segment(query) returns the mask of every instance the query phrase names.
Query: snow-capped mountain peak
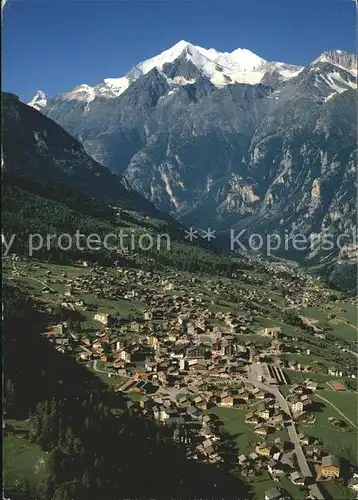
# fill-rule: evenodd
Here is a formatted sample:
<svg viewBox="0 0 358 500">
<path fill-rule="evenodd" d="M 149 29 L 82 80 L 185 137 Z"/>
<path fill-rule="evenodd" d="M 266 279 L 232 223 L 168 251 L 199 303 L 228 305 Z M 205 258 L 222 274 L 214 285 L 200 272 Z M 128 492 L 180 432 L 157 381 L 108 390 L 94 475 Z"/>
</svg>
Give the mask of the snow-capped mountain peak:
<svg viewBox="0 0 358 500">
<path fill-rule="evenodd" d="M 201 49 L 206 56 L 210 59 L 224 67 L 232 69 L 239 69 L 245 72 L 249 72 L 264 65 L 268 62 L 247 49 L 243 49 L 239 48 L 231 52 L 219 52 L 212 48 L 208 50 Z"/>
<path fill-rule="evenodd" d="M 39 110 L 47 105 L 47 96 L 42 90 L 38 90 L 36 94 L 33 98 L 28 104 L 30 106 L 38 110 Z"/>
<path fill-rule="evenodd" d="M 166 63 L 172 63 L 180 56 L 185 52 L 189 55 L 188 56 L 195 59 L 198 51 L 198 48 L 188 42 L 181 40 L 170 48 L 164 51 L 158 55 L 144 61 L 138 64 L 130 71 L 128 75 L 132 75 L 136 78 L 142 74 L 146 74 L 154 68 L 161 70 Z"/>
<path fill-rule="evenodd" d="M 247 49 L 238 48 L 230 52 L 220 52 L 214 48 L 206 49 L 202 47 L 194 45 L 186 41 L 182 40 L 172 47 L 164 51 L 158 55 L 142 62 L 135 66 L 127 75 L 130 81 L 137 79 L 140 76 L 147 73 L 154 68 L 162 70 L 165 64 L 172 63 L 178 59 L 183 57 L 192 63 L 199 69 L 200 73 L 205 75 L 215 86 L 220 87 L 231 83 L 237 83 L 256 84 L 262 81 L 267 71 L 272 71 L 271 64 L 277 64 L 276 70 L 282 79 L 287 79 L 297 75 L 302 68 L 281 63 L 270 63 L 264 59 Z"/>
<path fill-rule="evenodd" d="M 155 68 L 162 72 L 165 65 L 177 62 L 180 67 L 172 79 L 168 77 L 168 82 L 174 85 L 183 85 L 196 82 L 192 76 L 188 77 L 187 73 L 193 74 L 193 66 L 197 68 L 196 79 L 199 74 L 205 76 L 215 87 L 222 87 L 229 84 L 242 83 L 253 85 L 260 83 L 272 83 L 283 80 L 287 80 L 297 75 L 303 68 L 282 63 L 269 62 L 247 49 L 238 48 L 230 52 L 221 52 L 213 48 L 207 49 L 194 45 L 187 41 L 181 40 L 168 49 L 155 56 L 141 62 L 135 66 L 124 76 L 117 78 L 106 78 L 99 84 L 92 86 L 85 84 L 80 85 L 71 91 L 62 95 L 63 99 L 84 101 L 88 104 L 97 97 L 111 98 L 118 97 L 136 80 Z M 41 107 L 46 106 L 42 98 L 36 95 L 29 105 Z M 191 69 L 184 70 L 186 60 L 190 63 Z"/>
<path fill-rule="evenodd" d="M 312 65 L 320 63 L 328 62 L 336 66 L 349 71 L 355 76 L 357 76 L 358 58 L 356 54 L 351 54 L 341 50 L 329 50 L 331 51 L 326 51 L 321 54 L 318 58 L 313 61 Z"/>
</svg>

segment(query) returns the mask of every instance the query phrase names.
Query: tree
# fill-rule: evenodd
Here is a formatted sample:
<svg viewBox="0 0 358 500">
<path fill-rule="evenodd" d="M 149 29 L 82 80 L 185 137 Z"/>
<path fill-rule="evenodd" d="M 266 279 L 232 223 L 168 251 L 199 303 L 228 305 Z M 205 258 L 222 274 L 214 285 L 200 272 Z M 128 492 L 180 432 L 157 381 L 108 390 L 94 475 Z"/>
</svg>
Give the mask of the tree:
<svg viewBox="0 0 358 500">
<path fill-rule="evenodd" d="M 90 487 L 90 479 L 89 474 L 87 469 L 86 468 L 82 476 L 82 482 L 81 482 L 83 487 L 87 489 L 91 488 Z"/>
<path fill-rule="evenodd" d="M 30 417 L 29 430 L 29 437 L 30 441 L 34 442 L 38 442 L 38 440 L 41 434 L 41 421 L 38 415 L 35 414 Z"/>
<path fill-rule="evenodd" d="M 15 386 L 12 380 L 13 379 L 8 378 L 5 384 L 4 397 L 6 405 L 6 411 L 10 411 L 13 407 L 15 403 L 16 399 L 16 395 Z"/>
<path fill-rule="evenodd" d="M 65 432 L 62 436 L 60 442 L 60 447 L 63 452 L 64 453 L 71 456 L 74 452 L 74 448 L 75 436 L 71 428 L 72 427 L 67 427 Z"/>
</svg>

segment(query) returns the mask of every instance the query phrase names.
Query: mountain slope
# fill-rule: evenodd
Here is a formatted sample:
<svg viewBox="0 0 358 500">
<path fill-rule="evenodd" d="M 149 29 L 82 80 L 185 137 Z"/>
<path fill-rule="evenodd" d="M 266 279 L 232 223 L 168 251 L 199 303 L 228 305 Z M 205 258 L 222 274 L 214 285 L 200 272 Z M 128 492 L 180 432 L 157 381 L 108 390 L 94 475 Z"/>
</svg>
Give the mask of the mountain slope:
<svg viewBox="0 0 358 500">
<path fill-rule="evenodd" d="M 89 197 L 159 218 L 168 220 L 167 216 L 154 208 L 152 204 L 132 189 L 124 179 L 114 174 L 88 156 L 80 143 L 66 132 L 58 125 L 33 108 L 20 102 L 14 94 L 2 93 L 2 147 L 3 169 L 11 175 L 28 177 L 33 180 L 48 183 L 63 183 L 71 185 L 78 191 Z"/>
<path fill-rule="evenodd" d="M 221 54 L 212 49 L 207 51 L 183 42 L 151 60 L 141 63 L 128 73 L 130 82 L 121 95 L 80 99 L 70 93 L 50 99 L 41 111 L 59 123 L 82 142 L 87 152 L 112 170 L 121 173 L 135 189 L 151 200 L 159 210 L 167 211 L 186 224 L 193 224 L 203 228 L 213 225 L 217 231 L 246 228 L 251 231 L 287 233 L 291 237 L 299 231 L 308 237 L 332 234 L 336 237 L 343 231 L 353 232 L 355 215 L 356 107 L 355 97 L 357 57 L 342 51 L 325 52 L 305 68 L 294 69 L 281 63 L 267 63 L 251 53 L 240 50 L 230 54 Z M 334 262 L 343 256 L 337 246 L 328 252 L 317 242 L 317 248 L 291 253 L 290 257 L 316 266 Z M 355 248 L 350 241 L 348 255 Z M 259 80 L 255 74 L 264 71 Z M 231 70 L 238 78 L 230 78 Z"/>
</svg>

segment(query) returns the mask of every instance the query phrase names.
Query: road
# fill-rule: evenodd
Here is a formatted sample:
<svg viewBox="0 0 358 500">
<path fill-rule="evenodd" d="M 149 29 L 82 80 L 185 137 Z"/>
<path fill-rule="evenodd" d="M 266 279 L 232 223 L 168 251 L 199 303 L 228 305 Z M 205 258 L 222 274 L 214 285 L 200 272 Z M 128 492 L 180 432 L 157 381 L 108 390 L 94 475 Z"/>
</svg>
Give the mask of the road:
<svg viewBox="0 0 358 500">
<path fill-rule="evenodd" d="M 348 321 L 343 320 L 339 318 L 335 318 L 335 321 L 339 322 L 348 326 L 357 330 L 358 333 L 358 326 L 348 322 Z"/>
<path fill-rule="evenodd" d="M 103 373 L 107 375 L 108 375 L 108 372 L 104 370 L 99 369 L 97 365 L 98 361 L 98 359 L 95 359 L 93 363 L 93 369 L 97 372 Z"/>
<path fill-rule="evenodd" d="M 347 349 L 345 349 L 345 351 L 351 354 L 357 358 L 358 358 L 358 353 Z"/>
<path fill-rule="evenodd" d="M 317 484 L 314 480 L 312 473 L 308 464 L 301 445 L 299 441 L 294 422 L 293 423 L 291 412 L 288 403 L 278 388 L 274 386 L 267 385 L 257 380 L 253 377 L 246 378 L 246 380 L 259 388 L 275 396 L 282 409 L 291 419 L 291 423 L 287 428 L 290 439 L 294 446 L 298 464 L 302 475 L 308 479 L 308 487 L 311 493 L 316 499 L 321 500 L 325 499 Z"/>
<path fill-rule="evenodd" d="M 51 287 L 45 282 L 42 281 L 27 274 L 24 275 L 24 276 L 29 279 L 33 280 L 39 283 L 45 288 L 47 288 L 53 292 L 53 293 L 57 293 L 57 291 Z M 20 274 L 20 273 L 16 266 L 15 261 L 14 259 L 12 260 L 13 264 L 13 269 L 14 273 Z"/>
</svg>

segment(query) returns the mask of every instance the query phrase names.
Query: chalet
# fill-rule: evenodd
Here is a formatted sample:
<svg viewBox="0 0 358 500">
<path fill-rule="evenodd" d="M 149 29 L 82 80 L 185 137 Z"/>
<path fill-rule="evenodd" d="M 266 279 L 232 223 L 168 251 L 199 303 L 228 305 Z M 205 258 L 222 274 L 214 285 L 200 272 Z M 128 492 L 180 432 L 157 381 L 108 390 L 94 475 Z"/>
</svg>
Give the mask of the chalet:
<svg viewBox="0 0 358 500">
<path fill-rule="evenodd" d="M 245 402 L 248 402 L 250 398 L 250 393 L 244 388 L 243 388 L 238 391 L 238 398 L 241 398 L 245 400 Z"/>
<path fill-rule="evenodd" d="M 257 453 L 253 452 L 250 455 L 249 453 L 249 457 L 251 461 L 255 462 L 259 457 Z"/>
<path fill-rule="evenodd" d="M 204 416 L 203 419 L 203 423 L 209 423 L 211 420 L 210 414 L 209 416 L 208 414 Z"/>
<path fill-rule="evenodd" d="M 207 439 L 205 439 L 202 443 L 203 448 L 205 449 L 210 447 L 214 444 L 213 443 L 208 437 Z"/>
<path fill-rule="evenodd" d="M 281 342 L 277 340 L 273 340 L 271 343 L 270 347 L 270 351 L 274 354 L 280 354 L 284 352 L 284 344 Z"/>
<path fill-rule="evenodd" d="M 300 443 L 305 445 L 309 445 L 311 440 L 311 437 L 302 433 L 300 433 L 299 432 L 298 437 Z"/>
<path fill-rule="evenodd" d="M 158 338 L 156 336 L 152 335 L 148 336 L 147 337 L 147 341 L 148 345 L 156 349 L 160 342 Z"/>
<path fill-rule="evenodd" d="M 206 409 L 207 407 L 206 401 L 200 396 L 198 396 L 194 398 L 193 401 L 197 407 L 202 409 Z"/>
<path fill-rule="evenodd" d="M 254 477 L 255 475 L 255 469 L 252 469 L 254 468 L 247 466 L 249 467 L 243 467 L 241 470 L 241 474 L 246 477 L 249 478 Z"/>
<path fill-rule="evenodd" d="M 358 492 L 358 474 L 356 473 L 354 473 L 352 478 L 349 480 L 348 487 L 352 490 L 356 492 Z"/>
<path fill-rule="evenodd" d="M 55 340 L 55 344 L 59 346 L 68 346 L 69 344 L 69 339 L 66 337 L 56 337 Z"/>
<path fill-rule="evenodd" d="M 154 405 L 152 408 L 153 416 L 155 420 L 159 420 L 160 416 L 160 411 L 158 407 L 159 406 Z"/>
<path fill-rule="evenodd" d="M 259 422 L 259 418 L 258 415 L 254 412 L 248 412 L 246 415 L 245 419 L 245 423 L 256 424 L 260 423 Z"/>
<path fill-rule="evenodd" d="M 258 455 L 266 457 L 269 457 L 271 453 L 272 448 L 271 445 L 270 445 L 266 443 L 261 443 L 261 444 L 256 446 L 255 450 Z"/>
<path fill-rule="evenodd" d="M 307 447 L 306 445 L 305 452 L 306 456 L 312 460 L 312 461 L 317 462 L 321 461 L 322 455 L 322 450 L 319 446 L 313 445 L 308 445 Z"/>
<path fill-rule="evenodd" d="M 279 462 L 272 458 L 268 463 L 267 466 L 269 473 L 273 476 L 280 476 L 284 475 L 285 472 L 284 471 L 283 465 Z"/>
<path fill-rule="evenodd" d="M 264 500 L 280 500 L 284 497 L 283 496 L 277 488 L 270 488 L 270 489 L 265 491 L 264 498 Z"/>
<path fill-rule="evenodd" d="M 129 363 L 131 362 L 131 353 L 127 350 L 123 350 L 119 353 L 120 355 L 120 359 L 121 359 L 126 362 Z"/>
<path fill-rule="evenodd" d="M 233 406 L 234 400 L 233 396 L 232 396 L 226 392 L 223 392 L 220 396 L 220 404 L 224 406 Z"/>
<path fill-rule="evenodd" d="M 91 360 L 93 355 L 92 351 L 91 351 L 84 346 L 80 346 L 81 351 L 79 354 L 79 358 L 82 360 L 86 361 Z"/>
<path fill-rule="evenodd" d="M 146 359 L 145 364 L 145 368 L 147 372 L 157 372 L 157 363 L 154 361 L 149 360 L 151 359 Z"/>
<path fill-rule="evenodd" d="M 304 485 L 305 483 L 305 478 L 297 471 L 293 471 L 289 476 L 290 479 L 293 484 L 298 485 Z"/>
<path fill-rule="evenodd" d="M 185 421 L 183 417 L 179 415 L 175 409 L 170 409 L 169 412 L 169 418 L 166 423 L 169 425 L 171 425 L 175 424 L 181 426 L 185 424 Z"/>
<path fill-rule="evenodd" d="M 297 384 L 293 384 L 289 391 L 290 392 L 296 394 L 302 395 L 304 391 L 304 388 L 301 386 Z"/>
<path fill-rule="evenodd" d="M 265 395 L 266 395 L 264 391 L 258 388 L 254 388 L 252 392 L 252 395 L 257 399 L 265 399 Z"/>
<path fill-rule="evenodd" d="M 300 400 L 303 404 L 304 407 L 307 407 L 311 405 L 312 404 L 312 400 L 308 397 L 309 396 L 305 394 L 301 396 Z"/>
<path fill-rule="evenodd" d="M 281 452 L 280 451 L 276 451 L 278 452 L 273 453 L 272 458 L 277 461 L 280 461 L 281 456 Z"/>
<path fill-rule="evenodd" d="M 101 348 L 102 344 L 101 340 L 102 339 L 98 338 L 92 343 L 92 348 L 97 350 Z"/>
<path fill-rule="evenodd" d="M 66 329 L 63 323 L 59 323 L 59 324 L 52 325 L 48 327 L 47 327 L 45 332 L 41 333 L 41 336 L 49 339 L 53 339 L 57 337 L 59 338 L 64 337 L 66 330 Z"/>
<path fill-rule="evenodd" d="M 187 408 L 187 414 L 194 420 L 198 420 L 202 418 L 202 413 L 199 409 L 194 406 L 191 406 Z"/>
<path fill-rule="evenodd" d="M 283 426 L 284 424 L 284 417 L 282 413 L 277 413 L 273 415 L 268 419 L 268 424 L 272 426 L 277 428 Z"/>
<path fill-rule="evenodd" d="M 252 362 L 258 362 L 260 359 L 260 355 L 258 350 L 252 347 L 250 347 L 249 352 L 249 361 Z"/>
<path fill-rule="evenodd" d="M 238 457 L 239 465 L 245 465 L 248 461 L 248 457 L 244 456 L 246 455 L 243 455 L 243 454 Z"/>
<path fill-rule="evenodd" d="M 151 311 L 144 311 L 143 317 L 145 321 L 149 321 L 153 319 L 153 315 Z"/>
<path fill-rule="evenodd" d="M 293 360 L 289 360 L 288 364 L 288 368 L 292 370 L 296 370 L 297 368 L 297 362 Z"/>
<path fill-rule="evenodd" d="M 310 380 L 306 380 L 306 388 L 312 392 L 313 393 L 317 390 L 318 384 L 319 383 Z"/>
<path fill-rule="evenodd" d="M 212 437 L 212 432 L 210 426 L 204 423 L 203 424 L 199 432 L 201 436 L 205 437 L 207 439 L 211 437 Z"/>
<path fill-rule="evenodd" d="M 159 419 L 162 423 L 163 422 L 167 421 L 170 417 L 169 412 L 168 414 L 168 409 L 163 406 L 161 406 L 159 410 Z"/>
<path fill-rule="evenodd" d="M 94 316 L 94 320 L 99 322 L 103 324 L 105 326 L 109 326 L 110 318 L 110 314 L 104 313 L 96 313 Z"/>
<path fill-rule="evenodd" d="M 265 420 L 268 420 L 270 416 L 270 409 L 266 407 L 264 403 L 260 403 L 257 408 L 256 411 L 257 415 Z"/>
<path fill-rule="evenodd" d="M 332 455 L 328 455 L 328 456 L 323 457 L 321 467 L 321 476 L 328 478 L 335 477 L 339 477 L 340 475 L 340 460 L 339 458 Z"/>
<path fill-rule="evenodd" d="M 258 423 L 254 428 L 254 432 L 259 435 L 266 436 L 267 436 L 268 432 L 268 428 L 266 424 L 260 423 Z"/>
<path fill-rule="evenodd" d="M 144 396 L 141 397 L 139 401 L 139 405 L 142 409 L 143 408 L 147 407 L 150 401 L 151 401 L 148 397 L 144 395 Z"/>
<path fill-rule="evenodd" d="M 277 339 L 281 338 L 282 334 L 281 329 L 280 327 L 274 327 L 270 328 L 265 328 L 260 331 L 261 336 L 273 338 L 271 339 Z"/>
</svg>

